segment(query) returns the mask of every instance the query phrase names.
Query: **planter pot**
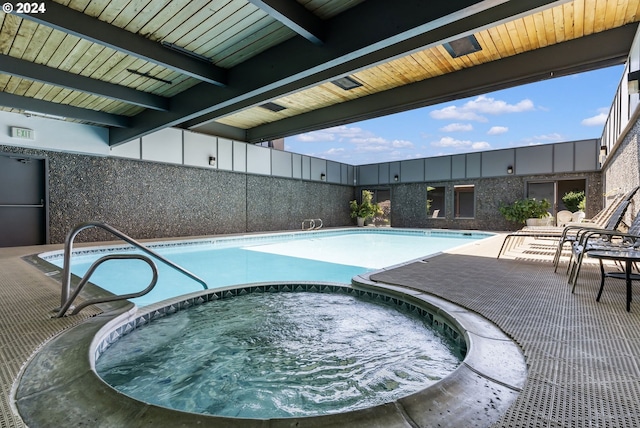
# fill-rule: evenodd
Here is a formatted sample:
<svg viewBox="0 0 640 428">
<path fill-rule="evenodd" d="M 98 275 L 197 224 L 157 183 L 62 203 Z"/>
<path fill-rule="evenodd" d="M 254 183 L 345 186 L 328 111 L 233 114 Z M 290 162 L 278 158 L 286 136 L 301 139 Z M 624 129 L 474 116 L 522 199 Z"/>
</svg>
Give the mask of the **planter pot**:
<svg viewBox="0 0 640 428">
<path fill-rule="evenodd" d="M 358 227 L 363 227 L 365 223 L 365 218 L 359 217 L 357 217 L 357 223 Z"/>
<path fill-rule="evenodd" d="M 553 218 L 551 217 L 546 217 L 544 218 L 531 218 L 526 220 L 526 225 L 529 226 L 548 226 L 552 224 Z"/>
</svg>

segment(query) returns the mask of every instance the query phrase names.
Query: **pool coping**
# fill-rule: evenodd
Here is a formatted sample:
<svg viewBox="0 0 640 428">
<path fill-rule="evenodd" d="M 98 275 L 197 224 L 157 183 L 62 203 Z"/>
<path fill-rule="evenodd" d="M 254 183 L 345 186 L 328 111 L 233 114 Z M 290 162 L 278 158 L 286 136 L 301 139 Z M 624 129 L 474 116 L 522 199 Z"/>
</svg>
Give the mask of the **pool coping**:
<svg viewBox="0 0 640 428">
<path fill-rule="evenodd" d="M 167 240 L 157 239 L 149 240 L 143 244 L 154 250 L 169 248 L 207 246 L 214 246 L 221 248 L 230 243 L 237 243 L 249 244 L 277 242 L 286 239 L 304 239 L 310 236 L 322 236 L 341 235 L 346 233 L 357 234 L 373 233 L 378 234 L 391 234 L 450 237 L 455 236 L 471 236 L 481 240 L 497 235 L 492 232 L 459 230 L 455 229 L 437 229 L 393 228 L 347 227 L 318 230 L 259 232 L 251 234 L 231 235 L 224 235 L 208 237 L 192 237 Z M 92 245 L 84 245 L 79 248 L 74 248 L 72 252 L 73 256 L 108 253 L 123 250 L 136 249 L 133 245 L 121 242 L 115 243 Z M 64 249 L 46 251 L 35 255 L 43 261 L 62 258 Z M 464 243 L 451 248 L 457 248 L 470 243 Z"/>
<path fill-rule="evenodd" d="M 420 291 L 372 282 L 366 276 L 354 278 L 354 285 L 317 282 L 286 282 L 251 284 L 196 292 L 137 310 L 133 304 L 96 316 L 61 334 L 43 346 L 25 366 L 14 390 L 14 401 L 25 422 L 31 427 L 59 426 L 72 424 L 111 427 L 165 426 L 169 427 L 197 425 L 235 427 L 339 427 L 422 427 L 442 425 L 453 426 L 489 426 L 500 418 L 518 396 L 526 380 L 527 368 L 520 348 L 496 326 L 478 314 L 440 298 Z M 228 293 L 251 286 L 270 286 L 290 285 L 293 292 L 296 285 L 324 284 L 330 286 L 348 287 L 363 293 L 372 293 L 394 298 L 430 311 L 463 333 L 468 351 L 464 361 L 452 374 L 421 391 L 382 405 L 344 413 L 319 416 L 269 419 L 238 419 L 187 413 L 144 403 L 123 395 L 102 381 L 93 368 L 99 346 L 120 327 L 151 316 L 162 308 L 193 305 L 199 297 L 217 293 Z"/>
</svg>

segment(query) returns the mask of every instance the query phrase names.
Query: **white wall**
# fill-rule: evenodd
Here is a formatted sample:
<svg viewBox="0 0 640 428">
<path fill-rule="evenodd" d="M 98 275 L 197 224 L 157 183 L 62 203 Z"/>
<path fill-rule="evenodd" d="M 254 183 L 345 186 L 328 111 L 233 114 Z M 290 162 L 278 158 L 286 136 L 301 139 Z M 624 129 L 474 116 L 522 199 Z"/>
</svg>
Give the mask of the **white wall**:
<svg viewBox="0 0 640 428">
<path fill-rule="evenodd" d="M 109 155 L 108 136 L 108 130 L 102 127 L 79 124 L 34 116 L 28 117 L 22 114 L 6 112 L 0 112 L 0 143 L 4 145 L 34 148 L 56 151 L 100 155 L 105 156 Z M 18 127 L 32 129 L 35 133 L 35 140 L 18 139 L 11 137 L 11 127 Z"/>
<path fill-rule="evenodd" d="M 114 147 L 109 147 L 109 132 L 107 128 L 71 123 L 60 120 L 33 116 L 29 117 L 16 113 L 0 112 L 0 129 L 5 129 L 0 134 L 0 144 L 11 146 L 25 147 L 64 152 L 79 153 L 102 156 L 108 156 L 199 167 L 262 175 L 270 175 L 315 181 L 324 180 L 329 183 L 353 185 L 354 166 L 261 147 L 250 144 L 173 128 L 167 128 Z M 35 133 L 35 140 L 11 138 L 11 126 L 32 129 Z M 215 159 L 210 165 L 210 157 Z"/>
</svg>

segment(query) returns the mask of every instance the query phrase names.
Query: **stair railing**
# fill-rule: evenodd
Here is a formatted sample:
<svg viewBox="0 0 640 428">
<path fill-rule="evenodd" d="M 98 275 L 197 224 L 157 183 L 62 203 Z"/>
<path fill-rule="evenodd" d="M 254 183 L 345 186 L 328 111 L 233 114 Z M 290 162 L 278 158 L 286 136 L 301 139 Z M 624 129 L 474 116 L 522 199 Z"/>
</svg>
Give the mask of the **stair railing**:
<svg viewBox="0 0 640 428">
<path fill-rule="evenodd" d="M 302 222 L 302 230 L 315 230 L 319 229 L 323 227 L 323 223 L 322 219 L 318 218 L 314 219 L 304 219 Z M 308 227 L 304 226 L 308 225 Z M 317 221 L 318 223 L 315 222 Z"/>
<path fill-rule="evenodd" d="M 126 242 L 183 274 L 201 284 L 204 289 L 208 289 L 206 282 L 194 274 L 174 263 L 125 234 L 104 222 L 93 221 L 80 223 L 70 230 L 65 239 L 62 283 L 61 300 L 61 305 L 57 317 L 63 316 L 86 283 L 91 275 L 100 264 L 111 259 L 134 258 L 142 260 L 149 264 L 154 274 L 154 278 L 149 286 L 144 290 L 138 293 L 116 296 L 107 298 L 108 300 L 101 299 L 93 299 L 93 302 L 87 304 L 94 304 L 98 300 L 102 302 L 138 297 L 147 293 L 153 289 L 157 280 L 157 269 L 153 261 L 147 257 L 133 254 L 121 255 L 107 255 L 97 260 L 89 269 L 76 288 L 72 296 L 70 296 L 71 282 L 71 259 L 73 248 L 73 242 L 78 233 L 83 230 L 94 227 L 103 229 Z M 86 302 L 78 307 L 81 309 L 87 306 Z M 80 309 L 76 308 L 73 313 L 77 313 Z"/>
</svg>

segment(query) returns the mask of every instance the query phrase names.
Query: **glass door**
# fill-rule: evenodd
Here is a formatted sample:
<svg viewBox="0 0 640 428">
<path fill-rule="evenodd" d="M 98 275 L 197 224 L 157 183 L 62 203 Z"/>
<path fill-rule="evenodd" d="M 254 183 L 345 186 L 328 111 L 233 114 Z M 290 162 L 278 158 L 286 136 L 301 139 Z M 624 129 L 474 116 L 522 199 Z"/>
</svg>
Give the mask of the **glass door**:
<svg viewBox="0 0 640 428">
<path fill-rule="evenodd" d="M 531 182 L 527 184 L 527 198 L 535 198 L 536 200 L 540 200 L 547 199 L 551 204 L 551 214 L 555 216 L 557 207 L 556 188 L 556 182 L 551 181 L 549 182 Z"/>
</svg>

